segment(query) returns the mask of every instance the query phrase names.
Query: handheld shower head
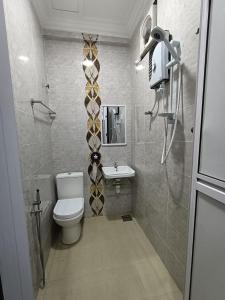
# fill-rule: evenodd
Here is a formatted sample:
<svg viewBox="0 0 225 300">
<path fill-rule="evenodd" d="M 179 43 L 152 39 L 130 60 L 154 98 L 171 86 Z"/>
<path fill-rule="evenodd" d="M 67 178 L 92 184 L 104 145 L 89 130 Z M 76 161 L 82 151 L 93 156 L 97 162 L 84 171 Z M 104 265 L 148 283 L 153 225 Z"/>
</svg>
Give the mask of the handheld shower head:
<svg viewBox="0 0 225 300">
<path fill-rule="evenodd" d="M 174 62 L 179 62 L 180 60 L 180 51 L 178 51 L 179 45 L 176 43 L 175 47 L 173 42 L 172 44 L 171 44 L 168 37 L 168 31 L 163 30 L 161 27 L 157 26 L 152 29 L 151 34 L 152 38 L 156 40 L 159 44 L 159 42 L 164 42 L 168 50 L 171 54 L 174 60 Z M 177 51 L 174 49 L 177 48 Z"/>
</svg>

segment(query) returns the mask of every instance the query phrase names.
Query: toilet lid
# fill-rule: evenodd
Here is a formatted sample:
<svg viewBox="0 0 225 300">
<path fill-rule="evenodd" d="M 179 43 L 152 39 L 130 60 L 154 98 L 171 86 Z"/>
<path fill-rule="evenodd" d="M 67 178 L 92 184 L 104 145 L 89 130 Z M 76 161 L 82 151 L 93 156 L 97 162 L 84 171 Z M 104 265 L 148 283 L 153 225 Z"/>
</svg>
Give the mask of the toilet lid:
<svg viewBox="0 0 225 300">
<path fill-rule="evenodd" d="M 84 206 L 84 199 L 82 198 L 74 198 L 70 199 L 64 199 L 58 200 L 56 204 L 53 212 L 55 217 L 61 219 L 68 219 L 73 218 L 81 214 L 83 210 Z"/>
</svg>

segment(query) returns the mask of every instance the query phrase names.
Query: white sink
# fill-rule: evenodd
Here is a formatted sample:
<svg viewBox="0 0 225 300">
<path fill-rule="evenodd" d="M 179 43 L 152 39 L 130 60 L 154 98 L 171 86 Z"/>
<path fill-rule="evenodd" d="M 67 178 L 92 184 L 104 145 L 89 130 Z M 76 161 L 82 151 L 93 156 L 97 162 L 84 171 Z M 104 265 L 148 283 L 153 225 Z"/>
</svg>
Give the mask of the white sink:
<svg viewBox="0 0 225 300">
<path fill-rule="evenodd" d="M 135 175 L 135 171 L 131 168 L 128 166 L 118 166 L 117 170 L 115 167 L 102 167 L 104 177 L 107 179 L 123 178 L 127 178 L 134 177 Z"/>
</svg>

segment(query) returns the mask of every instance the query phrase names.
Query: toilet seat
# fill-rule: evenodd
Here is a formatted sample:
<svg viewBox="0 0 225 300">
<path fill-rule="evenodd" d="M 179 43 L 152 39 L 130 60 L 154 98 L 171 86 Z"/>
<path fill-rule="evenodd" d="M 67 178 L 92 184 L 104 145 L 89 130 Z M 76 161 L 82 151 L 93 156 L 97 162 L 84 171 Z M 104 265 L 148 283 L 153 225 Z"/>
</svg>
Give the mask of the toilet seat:
<svg viewBox="0 0 225 300">
<path fill-rule="evenodd" d="M 72 219 L 73 218 L 80 216 L 81 213 L 83 213 L 84 205 L 84 199 L 82 198 L 73 198 L 71 199 L 62 199 L 58 200 L 56 204 L 53 212 L 55 217 L 60 220 Z"/>
</svg>

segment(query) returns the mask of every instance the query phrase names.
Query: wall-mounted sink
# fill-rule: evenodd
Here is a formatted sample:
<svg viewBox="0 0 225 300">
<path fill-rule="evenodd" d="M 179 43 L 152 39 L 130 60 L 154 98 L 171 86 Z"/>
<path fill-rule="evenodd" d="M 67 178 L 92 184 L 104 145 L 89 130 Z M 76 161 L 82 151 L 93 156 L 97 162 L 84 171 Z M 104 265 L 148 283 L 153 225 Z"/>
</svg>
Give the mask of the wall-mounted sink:
<svg viewBox="0 0 225 300">
<path fill-rule="evenodd" d="M 118 166 L 117 168 L 113 167 L 104 167 L 102 168 L 105 179 L 112 179 L 127 178 L 134 177 L 135 175 L 135 171 L 131 168 L 128 166 Z"/>
</svg>

